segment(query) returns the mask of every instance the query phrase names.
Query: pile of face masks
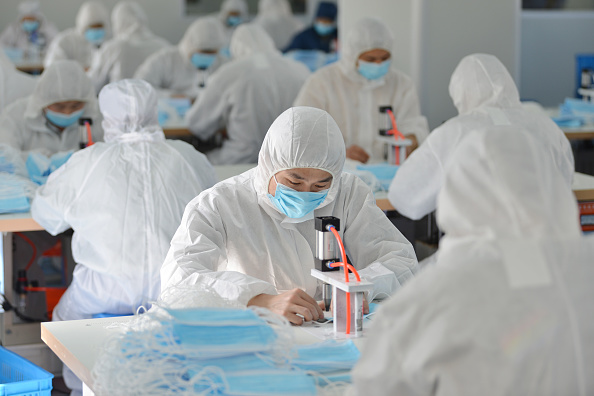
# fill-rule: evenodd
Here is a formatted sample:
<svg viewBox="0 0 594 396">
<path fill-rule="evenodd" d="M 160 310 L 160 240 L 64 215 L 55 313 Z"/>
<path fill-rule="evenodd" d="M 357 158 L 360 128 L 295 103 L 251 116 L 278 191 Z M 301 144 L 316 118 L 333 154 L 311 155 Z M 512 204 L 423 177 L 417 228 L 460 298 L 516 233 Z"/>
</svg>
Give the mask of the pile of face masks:
<svg viewBox="0 0 594 396">
<path fill-rule="evenodd" d="M 65 152 L 60 152 L 48 157 L 41 153 L 37 152 L 30 152 L 27 158 L 26 166 L 30 179 L 34 182 L 40 185 L 45 184 L 49 175 L 65 163 L 66 163 L 74 151 L 67 151 Z"/>
<path fill-rule="evenodd" d="M 30 208 L 30 202 L 34 195 L 37 185 L 31 182 L 28 178 L 27 169 L 19 151 L 4 145 L 0 145 L 0 213 L 8 213 L 27 212 Z"/>
<path fill-rule="evenodd" d="M 126 330 L 108 341 L 96 362 L 93 371 L 94 380 L 100 394 L 122 395 L 139 394 L 147 395 L 176 393 L 206 395 L 316 395 L 319 386 L 336 385 L 335 381 L 350 380 L 348 372 L 359 358 L 359 352 L 351 341 L 343 342 L 331 341 L 293 348 L 292 329 L 287 320 L 262 308 L 251 309 L 226 307 L 178 308 L 165 307 L 156 303 L 148 313 L 138 316 Z M 338 370 L 344 370 L 340 375 L 332 375 Z"/>
</svg>

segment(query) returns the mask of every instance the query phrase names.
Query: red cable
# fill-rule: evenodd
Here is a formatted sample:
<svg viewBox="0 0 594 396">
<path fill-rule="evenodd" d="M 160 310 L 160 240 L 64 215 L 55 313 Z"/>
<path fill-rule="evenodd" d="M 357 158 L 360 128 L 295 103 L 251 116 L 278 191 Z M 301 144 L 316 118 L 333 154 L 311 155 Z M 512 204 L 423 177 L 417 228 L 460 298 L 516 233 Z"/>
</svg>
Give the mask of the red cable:
<svg viewBox="0 0 594 396">
<path fill-rule="evenodd" d="M 342 262 L 336 263 L 331 264 L 331 267 L 336 267 L 341 266 L 344 268 L 345 278 L 345 282 L 348 283 L 349 281 L 348 272 L 349 270 L 355 274 L 357 281 L 360 281 L 360 277 L 357 271 L 352 265 L 348 264 L 346 254 L 342 240 L 338 232 L 334 226 L 329 226 L 328 228 L 333 234 L 338 242 L 341 255 Z M 350 334 L 351 318 L 351 308 L 350 293 L 346 291 L 346 309 L 347 313 L 346 334 Z"/>
<path fill-rule="evenodd" d="M 397 129 L 397 126 L 394 114 L 391 110 L 387 110 L 387 112 L 390 118 L 393 128 L 393 129 L 389 131 L 389 134 L 393 134 L 396 140 L 401 140 L 405 139 L 404 135 Z M 399 149 L 396 145 L 394 149 L 395 151 L 395 157 L 396 165 L 400 165 L 400 151 Z"/>
<path fill-rule="evenodd" d="M 87 147 L 89 147 L 93 145 L 94 143 L 92 139 L 92 133 L 89 122 L 85 122 L 85 124 L 87 132 L 88 143 Z"/>
<path fill-rule="evenodd" d="M 19 232 L 16 232 L 15 235 L 17 235 L 27 242 L 31 247 L 33 251 L 33 254 L 30 260 L 25 269 L 25 271 L 28 271 L 31 266 L 35 260 L 35 259 L 37 255 L 37 250 L 35 245 L 28 237 L 23 234 Z"/>
</svg>

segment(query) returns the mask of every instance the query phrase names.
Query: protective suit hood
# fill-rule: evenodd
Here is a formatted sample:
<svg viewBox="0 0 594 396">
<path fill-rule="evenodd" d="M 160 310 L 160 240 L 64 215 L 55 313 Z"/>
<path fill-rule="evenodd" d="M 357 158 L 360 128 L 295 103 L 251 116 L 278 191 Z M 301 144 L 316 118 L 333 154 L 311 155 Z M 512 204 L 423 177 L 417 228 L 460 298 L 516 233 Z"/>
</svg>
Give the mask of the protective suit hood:
<svg viewBox="0 0 594 396">
<path fill-rule="evenodd" d="M 137 3 L 129 1 L 125 1 L 117 4 L 112 11 L 112 23 L 114 36 L 120 38 L 124 38 L 135 33 L 138 33 L 147 30 L 148 20 L 146 15 L 141 6 Z"/>
<path fill-rule="evenodd" d="M 471 132 L 461 143 L 446 173 L 444 185 L 438 197 L 437 221 L 448 237 L 494 236 L 500 238 L 508 238 L 532 236 L 537 238 L 548 237 L 558 238 L 577 237 L 580 233 L 577 221 L 578 215 L 576 202 L 571 190 L 549 155 L 528 132 L 513 126 L 497 126 Z"/>
<path fill-rule="evenodd" d="M 144 80 L 134 79 L 126 79 L 106 85 L 99 94 L 99 106 L 104 118 L 102 125 L 104 132 L 104 138 L 107 143 L 117 140 L 162 140 L 164 136 L 161 128 L 158 123 L 158 95 L 152 86 Z"/>
<path fill-rule="evenodd" d="M 505 108 L 520 106 L 519 93 L 511 76 L 503 64 L 495 56 L 487 54 L 473 54 L 463 58 L 458 65 L 452 75 L 449 86 L 449 92 L 455 106 L 460 114 L 465 114 L 479 107 L 486 106 Z"/>
<path fill-rule="evenodd" d="M 331 174 L 333 178 L 329 193 L 318 209 L 325 206 L 334 200 L 339 188 L 341 175 L 345 160 L 346 152 L 343 138 L 338 126 L 332 117 L 325 111 L 310 107 L 293 107 L 283 112 L 271 125 L 264 140 L 259 154 L 258 165 L 255 171 L 255 177 L 254 186 L 260 199 L 276 209 L 267 196 L 270 179 L 277 173 L 283 170 L 298 168 L 314 168 L 323 170 Z"/>
<path fill-rule="evenodd" d="M 86 108 L 92 108 L 92 104 L 96 103 L 96 95 L 91 81 L 77 62 L 69 60 L 61 60 L 55 62 L 46 69 L 39 79 L 35 88 L 28 102 L 25 117 L 30 118 L 35 118 L 41 113 L 42 109 L 56 102 L 71 101 L 81 101 L 86 102 Z"/>
<path fill-rule="evenodd" d="M 35 16 L 39 21 L 43 20 L 43 16 L 40 11 L 40 3 L 37 1 L 25 1 L 20 3 L 18 7 L 18 18 L 22 18 L 26 16 Z"/>
<path fill-rule="evenodd" d="M 178 46 L 180 52 L 183 58 L 188 60 L 194 52 L 201 50 L 213 49 L 218 50 L 225 45 L 225 37 L 221 25 L 211 18 L 201 18 L 192 23 L 185 33 Z"/>
<path fill-rule="evenodd" d="M 343 73 L 352 81 L 367 85 L 375 86 L 383 84 L 384 78 L 371 81 L 360 75 L 357 71 L 356 62 L 361 53 L 374 49 L 384 49 L 392 54 L 393 46 L 393 37 L 391 32 L 383 22 L 376 18 L 362 18 L 356 23 L 348 33 L 344 42 L 341 58 L 338 63 Z"/>
<path fill-rule="evenodd" d="M 248 16 L 248 8 L 247 4 L 245 0 L 225 0 L 222 4 L 219 13 L 219 19 L 223 22 L 225 22 L 229 12 L 236 11 L 240 13 L 241 18 L 245 21 Z"/>
<path fill-rule="evenodd" d="M 109 17 L 108 12 L 104 5 L 97 1 L 87 1 L 81 5 L 76 18 L 76 30 L 79 34 L 83 35 L 90 26 L 96 24 L 103 24 L 105 30 L 109 31 Z"/>
<path fill-rule="evenodd" d="M 258 17 L 281 17 L 292 16 L 291 6 L 287 0 L 260 0 L 258 4 Z"/>
<path fill-rule="evenodd" d="M 263 53 L 278 52 L 273 41 L 263 28 L 258 25 L 250 24 L 244 24 L 237 27 L 233 33 L 230 45 L 230 51 L 233 59 L 239 59 L 244 58 L 256 53 Z"/>
</svg>

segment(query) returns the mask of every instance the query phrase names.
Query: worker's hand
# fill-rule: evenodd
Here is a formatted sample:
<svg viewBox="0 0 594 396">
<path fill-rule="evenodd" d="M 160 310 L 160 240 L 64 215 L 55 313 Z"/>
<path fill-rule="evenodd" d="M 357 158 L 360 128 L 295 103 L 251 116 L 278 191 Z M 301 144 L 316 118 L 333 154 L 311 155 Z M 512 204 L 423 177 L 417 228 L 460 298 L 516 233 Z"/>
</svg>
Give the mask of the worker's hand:
<svg viewBox="0 0 594 396">
<path fill-rule="evenodd" d="M 369 160 L 369 156 L 367 152 L 362 148 L 356 145 L 352 145 L 346 149 L 346 157 L 360 162 L 365 163 Z"/>
<path fill-rule="evenodd" d="M 406 147 L 406 154 L 407 158 L 417 147 L 418 149 L 418 141 L 415 134 L 409 134 L 404 136 L 406 137 L 405 138 L 409 139 L 412 141 L 412 145 Z"/>
<path fill-rule="evenodd" d="M 260 306 L 285 317 L 292 323 L 296 325 L 301 325 L 305 321 L 317 320 L 324 317 L 323 311 L 318 305 L 316 301 L 301 289 L 297 288 L 277 295 L 261 294 L 254 297 L 248 302 L 248 306 Z"/>
</svg>

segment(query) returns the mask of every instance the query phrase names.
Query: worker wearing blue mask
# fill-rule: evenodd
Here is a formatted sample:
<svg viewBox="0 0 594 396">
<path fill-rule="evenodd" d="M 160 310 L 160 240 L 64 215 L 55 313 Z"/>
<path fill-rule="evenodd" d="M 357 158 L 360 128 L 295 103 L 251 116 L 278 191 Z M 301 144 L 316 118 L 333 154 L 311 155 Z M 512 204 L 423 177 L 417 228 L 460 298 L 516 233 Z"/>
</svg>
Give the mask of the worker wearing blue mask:
<svg viewBox="0 0 594 396">
<path fill-rule="evenodd" d="M 155 89 L 175 95 L 182 95 L 193 98 L 197 96 L 199 89 L 205 86 L 207 78 L 222 65 L 226 62 L 227 58 L 221 55 L 220 50 L 225 46 L 225 38 L 223 30 L 218 22 L 212 18 L 200 18 L 190 25 L 178 46 L 165 48 L 150 56 L 139 68 L 135 74 L 135 78 L 144 80 L 150 83 Z"/>
<path fill-rule="evenodd" d="M 188 286 L 201 284 L 217 293 L 220 297 L 250 306 L 261 306 L 283 315 L 294 324 L 317 319 L 323 314 L 316 302 L 321 296 L 321 285 L 309 274 L 314 265 L 315 240 L 314 216 L 334 216 L 340 218 L 340 232 L 353 263 L 362 278 L 370 280 L 379 273 L 385 273 L 387 281 L 377 282 L 368 299 L 389 295 L 414 276 L 419 268 L 413 248 L 376 205 L 372 192 L 357 176 L 342 172 L 345 159 L 345 147 L 341 133 L 335 121 L 325 111 L 309 107 L 297 107 L 286 110 L 270 126 L 259 154 L 257 168 L 222 182 L 200 195 L 188 204 L 161 271 L 161 290 L 180 282 Z"/>
<path fill-rule="evenodd" d="M 326 110 L 336 119 L 344 136 L 347 147 L 347 157 L 364 163 L 368 161 L 377 162 L 383 161 L 383 144 L 376 139 L 379 133 L 378 116 L 380 106 L 392 106 L 398 130 L 413 142 L 411 151 L 428 136 L 428 124 L 426 118 L 421 115 L 419 101 L 413 81 L 406 75 L 393 67 L 393 38 L 391 32 L 380 20 L 372 18 L 363 18 L 357 22 L 347 34 L 340 61 L 316 71 L 305 83 L 295 101 L 294 106 L 312 106 Z"/>
<path fill-rule="evenodd" d="M 225 56 L 230 56 L 229 50 L 232 34 L 239 25 L 248 21 L 248 6 L 246 0 L 224 0 L 221 5 L 220 11 L 216 14 L 207 18 L 217 21 L 223 29 L 225 40 L 225 44 L 222 51 Z"/>
<path fill-rule="evenodd" d="M 20 50 L 24 52 L 34 50 L 36 55 L 42 55 L 45 51 L 47 47 L 58 33 L 58 29 L 40 13 L 40 5 L 38 1 L 24 1 L 18 5 L 18 20 L 8 25 L 4 30 L 0 36 L 0 43 L 2 46 Z M 27 56 L 33 56 L 33 53 L 26 53 Z"/>
<path fill-rule="evenodd" d="M 110 37 L 109 19 L 109 15 L 107 10 L 103 4 L 97 1 L 87 1 L 81 5 L 76 18 L 76 27 L 67 29 L 58 35 L 49 47 L 44 62 L 46 68 L 53 62 L 57 60 L 74 60 L 80 63 L 82 67 L 86 70 L 91 66 L 92 60 L 100 47 L 105 40 Z"/>
<path fill-rule="evenodd" d="M 286 52 L 293 50 L 318 50 L 327 53 L 336 52 L 337 48 L 336 42 L 338 37 L 337 22 L 337 8 L 336 4 L 329 2 L 320 2 L 316 13 L 315 20 L 312 26 L 297 34 L 283 51 Z"/>
<path fill-rule="evenodd" d="M 22 151 L 36 150 L 48 156 L 63 151 L 79 149 L 80 137 L 78 121 L 81 117 L 93 119 L 93 141 L 102 139 L 101 117 L 99 111 L 95 92 L 90 81 L 79 64 L 73 61 L 55 61 L 40 77 L 32 95 L 18 100 L 6 107 L 0 116 L 0 142 L 11 146 Z"/>
</svg>

